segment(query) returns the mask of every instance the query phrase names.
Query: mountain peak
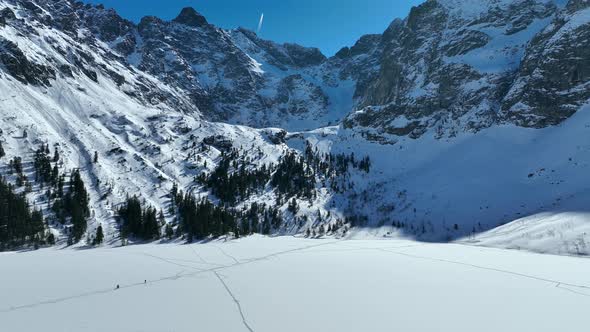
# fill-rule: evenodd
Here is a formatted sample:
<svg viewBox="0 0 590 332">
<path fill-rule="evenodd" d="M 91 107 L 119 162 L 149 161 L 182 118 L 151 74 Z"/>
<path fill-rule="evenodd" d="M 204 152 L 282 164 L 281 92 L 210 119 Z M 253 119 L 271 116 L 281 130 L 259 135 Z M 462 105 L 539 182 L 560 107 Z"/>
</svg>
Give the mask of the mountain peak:
<svg viewBox="0 0 590 332">
<path fill-rule="evenodd" d="M 197 27 L 208 25 L 206 18 L 195 10 L 194 8 L 190 7 L 186 7 L 182 9 L 180 13 L 173 21 L 178 23 L 183 24 L 188 26 Z"/>
<path fill-rule="evenodd" d="M 516 6 L 522 6 L 549 5 L 551 4 L 556 5 L 565 1 L 559 0 L 466 0 L 428 0 L 431 2 L 435 2 L 441 5 L 452 13 L 452 14 L 466 18 L 472 18 L 477 17 L 488 12 L 493 8 L 500 9 L 504 9 Z"/>
</svg>

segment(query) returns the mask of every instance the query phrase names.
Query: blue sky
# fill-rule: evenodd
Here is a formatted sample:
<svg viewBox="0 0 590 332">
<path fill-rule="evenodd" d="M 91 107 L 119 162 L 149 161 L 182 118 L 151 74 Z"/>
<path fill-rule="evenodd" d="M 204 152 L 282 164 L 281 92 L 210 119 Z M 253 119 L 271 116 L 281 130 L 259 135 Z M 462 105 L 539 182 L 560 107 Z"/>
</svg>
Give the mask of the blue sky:
<svg viewBox="0 0 590 332">
<path fill-rule="evenodd" d="M 96 4 L 101 3 L 110 8 L 115 8 L 122 16 L 137 22 L 143 16 L 152 15 L 167 19 L 173 19 L 183 7 L 191 6 L 204 15 L 211 23 L 224 28 L 234 28 L 240 26 L 255 30 L 262 11 L 265 17 L 261 37 L 279 42 L 293 42 L 308 46 L 318 47 L 327 55 L 332 55 L 342 47 L 352 45 L 362 34 L 383 32 L 395 17 L 406 17 L 411 7 L 425 0 L 164 0 L 84 0 Z"/>
</svg>

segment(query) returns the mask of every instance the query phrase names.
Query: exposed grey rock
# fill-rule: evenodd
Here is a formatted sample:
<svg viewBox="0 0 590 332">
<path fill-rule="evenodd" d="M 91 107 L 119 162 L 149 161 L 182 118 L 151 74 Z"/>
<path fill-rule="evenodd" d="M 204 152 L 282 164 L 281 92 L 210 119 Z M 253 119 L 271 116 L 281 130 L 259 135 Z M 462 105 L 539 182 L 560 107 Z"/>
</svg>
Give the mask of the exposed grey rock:
<svg viewBox="0 0 590 332">
<path fill-rule="evenodd" d="M 222 135 L 215 135 L 217 136 L 212 136 L 204 138 L 203 143 L 207 145 L 213 146 L 221 151 L 229 151 L 233 146 L 232 140 Z"/>
<path fill-rule="evenodd" d="M 50 85 L 50 81 L 55 79 L 55 71 L 51 68 L 34 62 L 28 59 L 26 55 L 22 51 L 15 43 L 0 37 L 0 60 L 1 68 L 5 70 L 10 75 L 19 81 L 25 84 L 40 85 Z"/>
<path fill-rule="evenodd" d="M 412 9 L 407 19 L 392 23 L 383 36 L 384 49 L 381 57 L 379 76 L 368 85 L 359 104 L 360 112 L 352 113 L 344 122 L 347 127 L 362 127 L 375 128 L 385 133 L 416 138 L 432 129 L 436 137 L 453 136 L 459 131 L 477 131 L 500 122 L 512 122 L 520 126 L 542 127 L 557 124 L 572 115 L 588 98 L 588 88 L 583 86 L 588 82 L 587 71 L 589 61 L 587 28 L 581 27 L 558 36 L 557 46 L 549 47 L 547 40 L 554 39 L 570 12 L 586 7 L 572 0 L 563 10 L 553 3 L 531 0 L 515 0 L 501 5 L 493 1 L 478 14 L 471 16 L 464 14 L 456 1 L 432 0 Z M 346 56 L 345 49 L 338 56 Z"/>
<path fill-rule="evenodd" d="M 590 99 L 590 16 L 590 12 L 581 12 L 590 6 L 590 1 L 569 1 L 566 11 L 559 13 L 550 26 L 532 40 L 528 48 L 517 78 L 502 105 L 502 112 L 506 120 L 516 123 L 521 126 L 539 128 L 559 124 L 577 111 L 579 107 Z"/>
<path fill-rule="evenodd" d="M 175 22 L 189 26 L 194 27 L 202 27 L 208 25 L 206 18 L 197 12 L 193 7 L 187 7 L 182 9 L 180 13 L 174 20 Z"/>
<path fill-rule="evenodd" d="M 9 8 L 5 8 L 1 10 L 0 11 L 0 26 L 4 26 L 10 21 L 16 19 L 16 17 L 13 11 Z"/>
<path fill-rule="evenodd" d="M 271 131 L 267 133 L 267 135 L 269 139 L 273 144 L 277 145 L 286 143 L 287 132 L 283 130 L 278 130 L 280 131 Z"/>
</svg>

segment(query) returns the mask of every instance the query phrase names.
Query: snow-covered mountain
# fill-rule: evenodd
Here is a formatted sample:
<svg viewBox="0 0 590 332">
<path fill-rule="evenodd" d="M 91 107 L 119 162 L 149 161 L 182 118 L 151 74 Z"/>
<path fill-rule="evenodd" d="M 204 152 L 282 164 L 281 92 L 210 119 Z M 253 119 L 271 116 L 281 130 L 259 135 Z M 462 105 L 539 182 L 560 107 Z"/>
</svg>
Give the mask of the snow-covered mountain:
<svg viewBox="0 0 590 332">
<path fill-rule="evenodd" d="M 79 167 L 89 191 L 92 211 L 88 235 L 102 224 L 110 241 L 118 241 L 117 207 L 130 195 L 138 195 L 165 214 L 166 223 L 180 224 L 171 206 L 170 190 L 174 184 L 198 198 L 207 197 L 218 204 L 241 212 L 256 203 L 278 209 L 283 222 L 272 226 L 272 233 L 300 233 L 360 236 L 406 236 L 432 240 L 464 239 L 478 242 L 477 234 L 520 218 L 544 213 L 577 214 L 575 226 L 548 224 L 519 247 L 565 253 L 588 253 L 588 247 L 570 244 L 586 241 L 590 184 L 587 179 L 590 162 L 590 47 L 590 2 L 586 0 L 429 0 L 414 9 L 405 20 L 395 20 L 382 35 L 368 35 L 328 59 L 317 49 L 265 41 L 247 29 L 223 30 L 212 25 L 194 9 L 186 8 L 171 22 L 148 16 L 138 24 L 122 19 L 115 11 L 69 0 L 0 0 L 0 139 L 7 155 L 0 160 L 6 171 L 9 159 L 21 156 L 29 179 L 34 179 L 33 154 L 43 143 L 60 153 L 59 169 L 66 174 Z M 278 166 L 292 150 L 306 158 L 300 175 L 313 185 L 313 193 L 283 189 L 276 179 L 248 189 L 229 204 L 199 177 L 214 174 L 234 148 L 238 155 L 229 164 L 231 174 L 271 168 L 271 173 L 296 171 Z M 29 201 L 51 215 L 42 186 L 33 181 Z M 49 222 L 58 239 L 66 239 L 64 224 Z M 509 247 L 514 240 L 496 239 L 484 243 Z M 370 166 L 361 158 L 369 156 Z"/>
<path fill-rule="evenodd" d="M 337 123 L 352 107 L 352 98 L 356 78 L 365 74 L 348 72 L 348 63 L 363 64 L 364 60 L 355 57 L 330 61 L 317 49 L 291 44 L 281 45 L 261 39 L 253 32 L 241 28 L 229 31 L 218 28 L 208 23 L 206 19 L 192 8 L 184 8 L 175 20 L 167 22 L 155 17 L 146 17 L 136 26 L 120 17 L 113 11 L 97 7 L 86 6 L 76 10 L 82 22 L 95 36 L 125 57 L 126 62 L 184 91 L 196 107 L 210 119 L 259 127 L 274 126 L 295 130 L 315 128 L 319 124 Z M 374 42 L 367 51 L 377 47 Z"/>
<path fill-rule="evenodd" d="M 451 137 L 462 131 L 476 131 L 503 123 L 513 123 L 523 127 L 540 128 L 559 124 L 576 112 L 589 99 L 588 90 L 588 1 L 518 0 L 494 0 L 466 1 L 440 0 L 426 2 L 412 10 L 407 19 L 394 22 L 384 34 L 384 47 L 379 76 L 369 87 L 361 98 L 359 111 L 347 119 L 347 125 L 376 128 L 385 133 L 418 137 L 428 131 L 435 131 L 439 137 Z"/>
</svg>

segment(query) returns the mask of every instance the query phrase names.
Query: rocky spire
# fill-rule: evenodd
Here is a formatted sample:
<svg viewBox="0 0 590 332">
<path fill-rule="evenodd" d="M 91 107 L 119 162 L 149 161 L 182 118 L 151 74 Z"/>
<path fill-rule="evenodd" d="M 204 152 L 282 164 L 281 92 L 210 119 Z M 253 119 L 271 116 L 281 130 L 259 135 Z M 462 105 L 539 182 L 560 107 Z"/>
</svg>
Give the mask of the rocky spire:
<svg viewBox="0 0 590 332">
<path fill-rule="evenodd" d="M 196 27 L 204 26 L 208 25 L 206 18 L 199 13 L 192 7 L 187 7 L 182 9 L 180 13 L 173 21 L 182 24 L 189 26 Z"/>
</svg>

